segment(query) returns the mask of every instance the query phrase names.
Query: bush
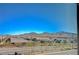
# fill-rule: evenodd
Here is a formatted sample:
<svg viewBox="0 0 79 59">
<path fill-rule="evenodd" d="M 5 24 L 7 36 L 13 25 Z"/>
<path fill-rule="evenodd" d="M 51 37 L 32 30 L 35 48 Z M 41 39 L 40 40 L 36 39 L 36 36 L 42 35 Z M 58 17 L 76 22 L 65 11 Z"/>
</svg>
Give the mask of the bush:
<svg viewBox="0 0 79 59">
<path fill-rule="evenodd" d="M 38 39 L 34 38 L 31 40 L 36 42 L 37 40 Z"/>
<path fill-rule="evenodd" d="M 40 43 L 45 43 L 45 41 L 40 41 Z"/>
<path fill-rule="evenodd" d="M 65 50 L 71 50 L 71 48 L 65 48 Z"/>
</svg>

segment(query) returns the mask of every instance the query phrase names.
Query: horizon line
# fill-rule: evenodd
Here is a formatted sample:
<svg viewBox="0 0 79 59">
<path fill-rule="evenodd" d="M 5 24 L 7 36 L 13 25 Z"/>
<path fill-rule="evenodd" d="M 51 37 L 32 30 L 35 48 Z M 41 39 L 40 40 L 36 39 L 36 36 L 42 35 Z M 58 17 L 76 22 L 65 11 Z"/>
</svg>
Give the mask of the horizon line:
<svg viewBox="0 0 79 59">
<path fill-rule="evenodd" d="M 24 34 L 35 33 L 39 34 L 46 33 L 51 33 L 49 34 L 54 33 L 61 33 L 59 32 L 67 33 L 71 33 L 78 34 L 75 32 L 70 32 L 64 31 L 52 32 L 45 32 L 47 31 L 43 32 L 36 32 L 32 31 L 34 32 L 24 32 L 12 33 L 0 34 L 1 35 L 19 35 Z"/>
</svg>

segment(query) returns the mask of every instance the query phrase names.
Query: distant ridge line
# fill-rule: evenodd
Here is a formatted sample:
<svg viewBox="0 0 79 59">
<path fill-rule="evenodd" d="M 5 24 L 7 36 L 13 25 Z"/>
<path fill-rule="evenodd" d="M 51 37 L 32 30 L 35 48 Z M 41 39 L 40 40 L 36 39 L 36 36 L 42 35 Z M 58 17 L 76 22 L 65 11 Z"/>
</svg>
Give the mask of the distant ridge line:
<svg viewBox="0 0 79 59">
<path fill-rule="evenodd" d="M 55 34 L 75 34 L 76 35 L 78 33 L 74 33 L 61 31 L 62 32 L 50 32 L 52 33 L 48 32 L 44 32 L 40 33 L 32 32 L 20 34 L 0 34 L 1 37 L 1 35 L 6 36 L 12 36 L 17 35 L 15 36 L 20 35 L 29 35 L 33 34 L 33 35 L 46 34 L 52 35 Z"/>
</svg>

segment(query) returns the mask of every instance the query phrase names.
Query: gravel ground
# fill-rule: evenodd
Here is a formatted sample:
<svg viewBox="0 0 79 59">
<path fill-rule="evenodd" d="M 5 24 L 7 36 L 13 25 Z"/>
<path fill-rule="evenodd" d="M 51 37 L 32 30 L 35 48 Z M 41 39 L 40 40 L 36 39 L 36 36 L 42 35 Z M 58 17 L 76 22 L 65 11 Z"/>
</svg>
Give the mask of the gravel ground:
<svg viewBox="0 0 79 59">
<path fill-rule="evenodd" d="M 13 55 L 14 53 L 15 52 L 16 52 L 23 55 L 36 55 L 45 53 L 52 52 L 63 51 L 63 49 L 62 48 L 58 48 L 53 46 L 38 46 L 34 47 L 4 47 L 0 48 L 0 54 L 3 55 Z"/>
</svg>

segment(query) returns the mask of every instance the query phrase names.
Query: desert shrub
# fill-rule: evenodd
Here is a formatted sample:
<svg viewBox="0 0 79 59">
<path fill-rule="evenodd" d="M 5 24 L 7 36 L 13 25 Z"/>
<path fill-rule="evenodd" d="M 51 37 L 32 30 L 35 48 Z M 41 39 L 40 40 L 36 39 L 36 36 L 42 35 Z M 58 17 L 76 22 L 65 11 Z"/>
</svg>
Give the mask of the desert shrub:
<svg viewBox="0 0 79 59">
<path fill-rule="evenodd" d="M 31 40 L 37 42 L 37 40 L 38 39 L 34 38 Z"/>
<path fill-rule="evenodd" d="M 16 43 L 10 43 L 14 45 Z"/>
<path fill-rule="evenodd" d="M 32 39 L 26 38 L 26 40 L 30 40 Z"/>
<path fill-rule="evenodd" d="M 11 41 L 11 39 L 9 37 L 6 41 L 6 43 L 10 43 Z"/>
<path fill-rule="evenodd" d="M 18 47 L 22 46 L 22 43 L 15 43 L 15 46 Z"/>
<path fill-rule="evenodd" d="M 26 42 L 24 42 L 23 41 L 22 46 L 25 46 L 26 44 Z"/>
<path fill-rule="evenodd" d="M 40 41 L 40 43 L 45 43 L 45 41 Z"/>
<path fill-rule="evenodd" d="M 71 50 L 71 48 L 65 48 L 65 50 Z"/>
<path fill-rule="evenodd" d="M 67 40 L 63 40 L 63 43 L 66 44 L 67 44 Z"/>
<path fill-rule="evenodd" d="M 27 45 L 26 46 L 30 47 L 33 46 L 34 46 L 34 42 L 29 42 L 25 44 Z"/>
</svg>

